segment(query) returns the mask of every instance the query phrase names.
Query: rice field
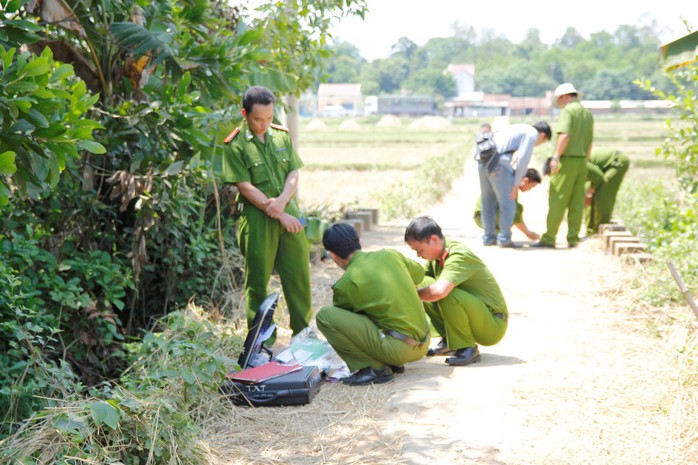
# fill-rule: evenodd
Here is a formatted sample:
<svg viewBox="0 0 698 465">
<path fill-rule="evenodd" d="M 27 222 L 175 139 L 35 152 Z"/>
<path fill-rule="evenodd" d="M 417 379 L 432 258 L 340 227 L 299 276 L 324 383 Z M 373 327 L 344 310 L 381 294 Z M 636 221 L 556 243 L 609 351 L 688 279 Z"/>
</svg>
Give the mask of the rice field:
<svg viewBox="0 0 698 465">
<path fill-rule="evenodd" d="M 462 150 L 469 157 L 473 149 L 473 137 L 482 123 L 490 121 L 484 119 L 408 118 L 391 118 L 391 125 L 381 125 L 381 121 L 375 118 L 302 120 L 300 125 L 299 152 L 304 163 L 298 195 L 303 208 L 308 211 L 326 210 L 337 211 L 353 206 L 380 208 L 379 194 L 389 189 L 397 181 L 409 182 L 414 173 L 428 158 Z M 662 158 L 654 154 L 666 136 L 665 116 L 641 117 L 596 116 L 594 146 L 612 146 L 626 153 L 631 158 L 631 168 L 626 178 L 626 183 L 640 182 L 648 176 L 665 178 L 673 176 L 673 168 Z M 530 165 L 539 169 L 553 150 L 552 144 L 548 143 L 536 148 Z M 524 119 L 511 119 L 510 123 L 534 123 L 540 119 L 534 116 Z M 555 121 L 543 118 L 553 129 Z"/>
</svg>

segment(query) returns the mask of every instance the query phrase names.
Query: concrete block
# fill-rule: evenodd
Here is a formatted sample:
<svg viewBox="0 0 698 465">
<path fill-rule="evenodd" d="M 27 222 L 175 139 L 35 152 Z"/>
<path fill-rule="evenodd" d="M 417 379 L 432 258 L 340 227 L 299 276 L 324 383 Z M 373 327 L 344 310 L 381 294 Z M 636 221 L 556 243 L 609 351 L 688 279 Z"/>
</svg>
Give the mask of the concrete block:
<svg viewBox="0 0 698 465">
<path fill-rule="evenodd" d="M 624 263 L 635 264 L 633 265 L 643 264 L 643 265 L 653 260 L 653 258 L 651 254 L 644 252 L 638 252 L 634 253 L 627 253 L 619 256 Z"/>
<path fill-rule="evenodd" d="M 374 225 L 378 225 L 379 223 L 379 209 L 377 208 L 359 208 L 358 207 L 357 212 L 370 212 L 372 216 L 372 224 Z"/>
<path fill-rule="evenodd" d="M 364 225 L 364 231 L 370 231 L 372 224 L 372 216 L 373 216 L 371 212 L 365 212 L 355 211 L 346 213 L 346 219 L 354 219 L 363 221 Z"/>
<path fill-rule="evenodd" d="M 615 223 L 607 223 L 605 224 L 601 224 L 599 227 L 599 233 L 603 234 L 607 232 L 616 231 L 625 231 L 626 227 L 623 225 Z"/>
<path fill-rule="evenodd" d="M 360 237 L 363 235 L 364 231 L 364 223 L 363 219 L 354 219 L 346 218 L 348 219 L 340 220 L 339 223 L 344 223 L 349 224 L 354 227 L 354 228 L 359 236 Z"/>
<path fill-rule="evenodd" d="M 608 232 L 604 232 L 603 239 L 604 237 L 604 246 L 606 250 L 608 250 L 610 246 L 610 238 L 615 237 L 632 237 L 632 233 L 628 231 L 606 231 Z"/>
<path fill-rule="evenodd" d="M 607 250 L 615 255 L 615 248 L 618 244 L 623 243 L 640 243 L 640 239 L 634 236 L 617 236 L 608 238 L 608 246 Z"/>
<path fill-rule="evenodd" d="M 632 253 L 638 253 L 645 252 L 646 248 L 644 244 L 640 243 L 619 243 L 615 245 L 615 246 L 613 251 L 614 255 L 620 256 L 625 254 Z"/>
</svg>

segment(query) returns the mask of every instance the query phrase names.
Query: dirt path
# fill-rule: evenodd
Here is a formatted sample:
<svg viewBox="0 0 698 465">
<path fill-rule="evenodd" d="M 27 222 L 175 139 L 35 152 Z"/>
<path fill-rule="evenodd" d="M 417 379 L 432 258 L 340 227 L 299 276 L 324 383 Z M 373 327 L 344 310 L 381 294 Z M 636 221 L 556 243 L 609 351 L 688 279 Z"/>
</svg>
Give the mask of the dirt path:
<svg viewBox="0 0 698 465">
<path fill-rule="evenodd" d="M 405 431 L 403 454 L 408 463 L 547 464 L 631 464 L 678 463 L 672 457 L 675 451 L 668 414 L 660 412 L 666 391 L 660 380 L 670 378 L 671 357 L 616 295 L 624 275 L 616 258 L 604 255 L 597 239 L 589 239 L 576 249 L 541 250 L 524 248 L 514 250 L 480 246 L 480 232 L 471 219 L 473 201 L 479 189 L 476 167 L 469 165 L 443 203 L 426 212 L 439 222 L 446 235 L 468 243 L 492 270 L 506 296 L 511 316 L 508 332 L 503 341 L 493 347 L 481 347 L 482 363 L 467 367 L 449 367 L 439 358 L 429 358 L 409 366 L 406 374 L 396 381 L 388 402 L 388 416 L 395 431 Z M 530 229 L 544 233 L 547 202 L 547 183 L 522 197 Z M 375 236 L 367 234 L 365 240 L 372 247 L 397 246 L 410 257 L 410 250 L 397 243 L 384 244 L 383 232 Z M 401 238 L 404 225 L 384 226 L 395 237 Z M 514 241 L 525 241 L 524 235 L 515 235 Z M 564 230 L 558 236 L 564 241 Z"/>
<path fill-rule="evenodd" d="M 632 312 L 617 291 L 623 287 L 623 273 L 616 259 L 603 254 L 596 239 L 585 240 L 577 249 L 503 249 L 481 246 L 480 233 L 470 217 L 479 187 L 474 166 L 467 165 L 465 176 L 459 179 L 443 203 L 426 212 L 439 222 L 447 236 L 464 241 L 486 262 L 502 287 L 510 310 L 509 330 L 502 342 L 492 347 L 481 347 L 482 362 L 468 367 L 449 367 L 440 356 L 407 365 L 406 373 L 385 385 L 358 388 L 326 384 L 310 406 L 261 413 L 259 408 L 247 413 L 257 426 L 270 418 L 286 418 L 281 429 L 277 422 L 272 426 L 275 444 L 244 445 L 233 453 L 256 448 L 255 459 L 241 457 L 224 463 L 354 463 L 377 464 L 589 464 L 677 464 L 678 443 L 668 411 L 672 408 L 667 391 L 674 363 L 668 349 L 652 335 L 642 317 Z M 417 257 L 401 242 L 406 222 L 383 224 L 361 237 L 366 250 L 395 247 L 410 257 Z M 543 233 L 547 200 L 546 184 L 523 196 L 529 228 Z M 317 265 L 314 273 L 315 305 L 331 302 L 330 284 L 341 274 L 332 263 Z M 524 241 L 524 236 L 515 235 L 514 241 Z"/>
</svg>

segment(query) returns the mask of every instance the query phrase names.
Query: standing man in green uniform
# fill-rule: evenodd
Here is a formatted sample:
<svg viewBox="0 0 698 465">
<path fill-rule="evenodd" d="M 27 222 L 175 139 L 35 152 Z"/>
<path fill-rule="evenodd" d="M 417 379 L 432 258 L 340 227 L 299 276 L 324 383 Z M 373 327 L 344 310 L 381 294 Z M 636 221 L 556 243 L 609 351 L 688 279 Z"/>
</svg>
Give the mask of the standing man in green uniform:
<svg viewBox="0 0 698 465">
<path fill-rule="evenodd" d="M 486 265 L 466 245 L 445 238 L 439 225 L 430 217 L 417 217 L 410 222 L 405 232 L 405 241 L 420 257 L 428 261 L 425 265 L 426 277 L 418 289 L 419 295 L 435 329 L 442 337 L 438 345 L 428 351 L 427 356 L 453 354 L 445 360 L 448 365 L 463 366 L 478 362 L 481 358 L 477 343 L 488 346 L 498 343 L 507 331 L 508 309 L 499 285 Z"/>
<path fill-rule="evenodd" d="M 395 373 L 405 372 L 403 364 L 421 359 L 428 351 L 429 325 L 415 286 L 423 280 L 424 272 L 420 264 L 405 257 L 396 250 L 385 249 L 373 252 L 363 252 L 355 229 L 351 225 L 339 223 L 328 228 L 323 235 L 323 245 L 334 262 L 346 272 L 333 286 L 333 305 L 321 308 L 316 317 L 317 326 L 338 354 L 347 364 L 353 374 L 339 380 L 346 385 L 364 385 L 390 381 Z"/>
<path fill-rule="evenodd" d="M 569 82 L 558 86 L 554 93 L 555 103 L 562 109 L 556 129 L 557 138 L 556 147 L 551 162 L 551 178 L 549 194 L 549 208 L 546 223 L 548 228 L 538 243 L 531 245 L 537 247 L 554 248 L 558 230 L 566 211 L 568 225 L 567 242 L 570 247 L 576 247 L 579 242 L 579 235 L 583 215 L 587 169 L 586 161 L 589 159 L 593 137 L 593 117 L 590 111 L 582 106 L 579 100 L 580 93 Z"/>
<path fill-rule="evenodd" d="M 601 224 L 610 223 L 613 212 L 617 194 L 623 179 L 629 167 L 630 163 L 628 156 L 615 149 L 606 147 L 599 147 L 592 150 L 590 160 L 587 164 L 588 171 L 587 180 L 587 203 L 590 207 L 586 224 L 588 234 L 596 234 Z"/>
<path fill-rule="evenodd" d="M 287 129 L 273 123 L 275 97 L 271 91 L 263 87 L 256 86 L 247 90 L 243 96 L 241 112 L 245 122 L 227 137 L 222 160 L 221 181 L 235 185 L 239 191 L 238 200 L 242 209 L 238 227 L 238 243 L 245 260 L 245 291 L 248 327 L 251 323 L 257 310 L 267 295 L 267 287 L 273 268 L 279 275 L 290 315 L 290 325 L 294 335 L 307 327 L 312 316 L 309 253 L 307 240 L 300 219 L 300 211 L 293 196 L 298 186 L 299 170 L 303 164 L 293 146 Z M 275 339 L 275 333 L 267 342 L 271 344 Z"/>
</svg>

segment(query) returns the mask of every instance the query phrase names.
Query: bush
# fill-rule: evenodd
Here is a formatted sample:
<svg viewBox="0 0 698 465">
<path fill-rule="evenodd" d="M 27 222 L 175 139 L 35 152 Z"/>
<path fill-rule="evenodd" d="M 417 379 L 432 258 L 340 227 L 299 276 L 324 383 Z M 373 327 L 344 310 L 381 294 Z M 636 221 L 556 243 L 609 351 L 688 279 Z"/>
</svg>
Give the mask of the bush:
<svg viewBox="0 0 698 465">
<path fill-rule="evenodd" d="M 445 154 L 429 157 L 409 181 L 399 181 L 391 185 L 378 196 L 381 202 L 381 213 L 386 219 L 401 218 L 411 218 L 427 207 L 441 200 L 445 194 L 450 191 L 453 180 L 463 173 L 465 158 L 465 151 L 457 150 Z"/>
<path fill-rule="evenodd" d="M 121 463 L 126 464 L 161 463 L 199 464 L 204 462 L 198 443 L 198 424 L 202 424 L 211 404 L 225 399 L 216 395 L 225 375 L 237 363 L 229 356 L 241 350 L 241 338 L 234 334 L 228 325 L 211 321 L 200 308 L 190 305 L 186 310 L 172 313 L 159 322 L 160 331 L 146 334 L 142 341 L 126 345 L 127 357 L 131 363 L 119 385 L 107 383 L 89 390 L 87 399 L 74 398 L 59 402 L 36 414 L 4 442 L 0 458 L 22 463 L 73 463 L 76 458 L 86 463 Z"/>
</svg>

